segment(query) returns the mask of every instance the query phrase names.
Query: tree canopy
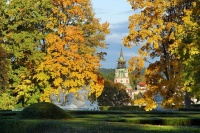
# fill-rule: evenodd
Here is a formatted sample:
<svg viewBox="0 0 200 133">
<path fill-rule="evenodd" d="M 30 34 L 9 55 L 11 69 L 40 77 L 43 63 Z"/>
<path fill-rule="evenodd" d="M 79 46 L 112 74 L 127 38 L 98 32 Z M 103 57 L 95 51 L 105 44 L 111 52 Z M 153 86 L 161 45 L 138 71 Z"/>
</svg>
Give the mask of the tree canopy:
<svg viewBox="0 0 200 133">
<path fill-rule="evenodd" d="M 89 0 L 39 0 L 41 1 L 35 0 L 13 0 L 6 3 L 6 1 L 1 1 L 2 7 L 0 10 L 1 22 L 5 22 L 0 24 L 0 39 L 2 47 L 8 55 L 7 59 L 11 62 L 10 66 L 11 70 L 8 72 L 12 74 L 9 81 L 13 96 L 17 98 L 18 104 L 24 106 L 41 101 L 49 101 L 49 93 L 57 93 L 60 89 L 67 92 L 72 92 L 76 91 L 85 85 L 90 85 L 91 89 L 91 93 L 96 93 L 96 98 L 100 95 L 103 89 L 103 79 L 98 72 L 102 55 L 98 54 L 97 49 L 99 48 L 106 48 L 105 37 L 109 32 L 109 25 L 107 22 L 101 24 L 94 14 L 91 4 Z"/>
<path fill-rule="evenodd" d="M 156 104 L 153 98 L 160 93 L 164 99 L 163 98 L 162 106 L 166 108 L 172 108 L 174 104 L 176 108 L 183 106 L 183 103 L 185 92 L 195 92 L 199 97 L 199 89 L 194 89 L 199 86 L 199 82 L 197 80 L 198 76 L 199 60 L 199 15 L 199 1 L 193 0 L 169 0 L 165 1 L 157 0 L 152 1 L 140 0 L 128 0 L 131 5 L 133 10 L 140 10 L 140 14 L 135 14 L 129 17 L 130 24 L 129 25 L 129 35 L 124 38 L 124 45 L 130 47 L 134 44 L 142 46 L 138 51 L 139 56 L 131 58 L 128 65 L 130 65 L 129 70 L 137 70 L 141 69 L 144 65 L 145 60 L 150 63 L 146 70 L 145 75 L 146 81 L 148 88 L 144 98 L 136 101 L 136 103 L 141 104 L 146 103 L 146 110 L 150 110 L 156 107 Z M 151 62 L 153 58 L 156 62 Z"/>
<path fill-rule="evenodd" d="M 98 97 L 98 101 L 99 105 L 104 106 L 119 106 L 128 105 L 131 101 L 131 99 L 128 94 L 125 89 L 126 88 L 123 84 L 117 83 L 113 83 L 113 82 L 109 80 L 105 80 L 104 87 L 102 94 Z"/>
</svg>

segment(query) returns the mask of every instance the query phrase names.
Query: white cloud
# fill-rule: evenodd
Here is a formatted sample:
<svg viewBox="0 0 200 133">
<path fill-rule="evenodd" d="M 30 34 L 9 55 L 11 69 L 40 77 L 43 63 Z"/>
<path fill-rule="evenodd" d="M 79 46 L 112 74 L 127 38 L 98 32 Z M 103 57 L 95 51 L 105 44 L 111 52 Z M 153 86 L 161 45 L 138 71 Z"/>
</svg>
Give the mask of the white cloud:
<svg viewBox="0 0 200 133">
<path fill-rule="evenodd" d="M 128 19 L 132 14 L 137 13 L 137 11 L 133 11 L 131 8 L 130 4 L 128 2 L 121 0 L 91 0 L 94 10 L 95 14 L 96 13 L 95 17 L 100 18 L 101 22 L 105 22 L 106 20 L 109 24 L 110 22 L 110 34 L 106 36 L 106 43 L 109 44 L 107 49 L 100 49 L 103 51 L 107 52 L 107 54 L 105 57 L 106 61 L 101 61 L 102 67 L 103 68 L 116 68 L 117 65 L 117 61 L 120 55 L 121 45 L 124 45 L 123 44 L 123 38 L 127 35 L 128 35 L 129 30 L 128 27 L 129 23 Z M 123 46 L 122 46 L 123 54 L 127 62 L 132 57 L 137 55 L 137 49 L 139 48 L 133 47 L 132 49 L 126 48 Z"/>
<path fill-rule="evenodd" d="M 123 38 L 126 34 L 127 36 L 127 33 L 112 33 L 114 34 L 107 35 L 106 39 L 106 43 L 107 42 L 112 45 L 117 44 L 122 44 L 123 42 Z"/>
</svg>

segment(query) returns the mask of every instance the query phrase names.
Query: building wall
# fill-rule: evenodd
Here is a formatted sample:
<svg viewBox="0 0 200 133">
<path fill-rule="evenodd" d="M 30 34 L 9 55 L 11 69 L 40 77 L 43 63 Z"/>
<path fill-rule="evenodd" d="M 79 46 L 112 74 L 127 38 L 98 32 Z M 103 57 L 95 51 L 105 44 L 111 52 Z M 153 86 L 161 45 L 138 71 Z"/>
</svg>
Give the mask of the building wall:
<svg viewBox="0 0 200 133">
<path fill-rule="evenodd" d="M 114 83 L 116 83 L 129 84 L 130 83 L 129 78 L 115 78 L 114 81 Z"/>
<path fill-rule="evenodd" d="M 126 87 L 127 85 L 126 91 L 132 99 L 132 87 L 131 87 L 129 78 L 128 73 L 128 69 L 126 68 L 119 68 L 121 69 L 117 69 L 116 68 L 115 73 L 114 83 L 121 83 L 125 85 Z"/>
</svg>

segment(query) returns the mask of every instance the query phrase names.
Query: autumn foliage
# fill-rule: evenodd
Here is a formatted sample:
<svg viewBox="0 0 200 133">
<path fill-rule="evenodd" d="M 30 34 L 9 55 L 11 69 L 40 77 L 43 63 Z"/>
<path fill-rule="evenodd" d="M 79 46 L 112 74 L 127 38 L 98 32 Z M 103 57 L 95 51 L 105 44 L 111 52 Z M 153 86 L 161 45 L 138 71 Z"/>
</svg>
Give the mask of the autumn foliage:
<svg viewBox="0 0 200 133">
<path fill-rule="evenodd" d="M 109 33 L 108 23 L 101 24 L 97 18 L 95 18 L 92 7 L 89 0 L 40 0 L 42 1 L 34 0 L 30 1 L 18 0 L 12 0 L 7 5 L 4 1 L 1 10 L 1 19 L 4 23 L 0 25 L 1 30 L 0 34 L 4 39 L 2 46 L 6 51 L 9 56 L 8 58 L 11 62 L 10 88 L 13 91 L 11 95 L 16 96 L 19 106 L 26 106 L 32 103 L 35 103 L 39 101 L 49 101 L 49 93 L 56 93 L 61 89 L 67 93 L 76 91 L 85 85 L 89 85 L 92 88 L 91 93 L 95 92 L 97 97 L 101 94 L 104 82 L 98 72 L 100 65 L 100 60 L 101 58 L 97 52 L 97 48 L 106 48 L 105 41 L 105 35 Z"/>
<path fill-rule="evenodd" d="M 148 89 L 143 98 L 134 102 L 138 104 L 146 104 L 146 110 L 151 110 L 157 106 L 157 104 L 153 98 L 160 93 L 164 99 L 163 98 L 162 106 L 166 108 L 173 108 L 174 106 L 177 108 L 183 106 L 183 101 L 185 96 L 185 92 L 191 92 L 193 96 L 199 97 L 199 89 L 197 89 L 199 86 L 198 76 L 200 63 L 199 62 L 199 14 L 199 1 L 191 0 L 169 0 L 165 1 L 157 0 L 152 1 L 140 0 L 128 0 L 131 5 L 133 10 L 138 10 L 141 12 L 139 14 L 135 14 L 129 17 L 130 24 L 129 25 L 129 35 L 124 38 L 124 45 L 132 48 L 132 44 L 141 46 L 138 51 L 139 57 L 133 57 L 129 62 L 129 70 L 139 70 L 145 65 L 145 61 L 149 63 L 145 76 Z"/>
<path fill-rule="evenodd" d="M 99 24 L 99 20 L 94 18 L 94 16 L 89 0 L 71 1 L 60 1 L 54 0 L 53 14 L 50 16 L 48 25 L 46 26 L 53 31 L 47 35 L 46 40 L 47 47 L 46 51 L 46 55 L 41 63 L 37 69 L 38 74 L 36 76 L 37 80 L 47 89 L 51 90 L 45 91 L 41 98 L 42 101 L 49 101 L 49 93 L 53 93 L 51 91 L 57 91 L 61 89 L 67 93 L 71 92 L 75 92 L 80 89 L 84 85 L 89 85 L 91 89 L 90 93 L 96 93 L 96 98 L 101 94 L 103 87 L 103 83 L 99 82 L 100 75 L 98 74 L 98 70 L 100 66 L 100 58 L 96 52 L 98 47 L 105 47 L 105 44 L 101 42 L 105 39 L 105 34 L 109 32 L 107 23 L 103 24 Z M 54 29 L 57 29 L 57 32 L 54 32 Z M 53 20 L 57 22 L 53 22 Z"/>
</svg>

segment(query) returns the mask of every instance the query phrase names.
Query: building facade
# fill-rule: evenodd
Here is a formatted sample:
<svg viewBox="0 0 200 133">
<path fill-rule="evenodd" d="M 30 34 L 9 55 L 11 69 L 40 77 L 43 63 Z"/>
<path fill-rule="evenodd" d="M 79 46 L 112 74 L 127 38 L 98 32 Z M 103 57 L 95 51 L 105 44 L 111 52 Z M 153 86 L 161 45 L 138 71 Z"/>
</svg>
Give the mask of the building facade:
<svg viewBox="0 0 200 133">
<path fill-rule="evenodd" d="M 117 69 L 116 67 L 115 72 L 114 83 L 120 83 L 126 86 L 126 91 L 131 98 L 132 98 L 132 94 L 133 90 L 130 84 L 129 76 L 128 74 L 128 70 L 126 66 L 126 60 L 124 59 L 122 50 L 121 48 L 120 57 L 118 58 L 117 65 Z"/>
</svg>

